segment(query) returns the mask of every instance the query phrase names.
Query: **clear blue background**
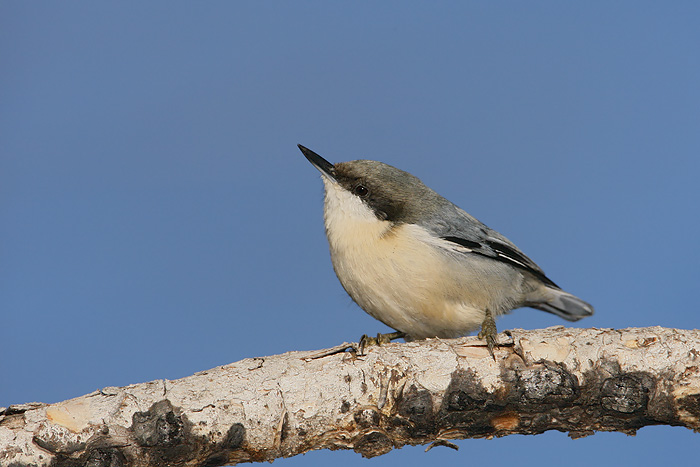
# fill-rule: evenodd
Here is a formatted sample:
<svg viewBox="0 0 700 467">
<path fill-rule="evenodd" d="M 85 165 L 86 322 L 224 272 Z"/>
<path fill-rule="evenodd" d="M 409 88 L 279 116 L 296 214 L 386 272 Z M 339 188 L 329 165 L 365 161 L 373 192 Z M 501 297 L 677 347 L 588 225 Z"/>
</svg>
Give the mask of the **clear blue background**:
<svg viewBox="0 0 700 467">
<path fill-rule="evenodd" d="M 386 329 L 351 303 L 332 272 L 322 225 L 322 183 L 295 145 L 300 142 L 334 162 L 360 158 L 378 159 L 417 174 L 427 184 L 515 242 L 560 285 L 596 305 L 597 314 L 577 325 L 620 328 L 636 326 L 698 327 L 700 113 L 700 7 L 697 2 L 156 2 L 1 2 L 0 11 L 0 406 L 31 401 L 56 402 L 108 386 L 179 377 L 244 358 L 327 347 Z M 457 442 L 462 450 L 405 448 L 373 460 L 374 465 L 422 465 L 433 462 L 485 465 L 667 465 L 697 457 L 700 436 L 682 428 L 643 428 L 635 438 L 608 432 L 572 442 L 564 433 Z M 525 308 L 499 321 L 499 328 L 536 328 L 566 323 L 551 315 Z M 317 452 L 278 462 L 283 465 L 351 465 L 360 460 L 354 452 Z"/>
</svg>

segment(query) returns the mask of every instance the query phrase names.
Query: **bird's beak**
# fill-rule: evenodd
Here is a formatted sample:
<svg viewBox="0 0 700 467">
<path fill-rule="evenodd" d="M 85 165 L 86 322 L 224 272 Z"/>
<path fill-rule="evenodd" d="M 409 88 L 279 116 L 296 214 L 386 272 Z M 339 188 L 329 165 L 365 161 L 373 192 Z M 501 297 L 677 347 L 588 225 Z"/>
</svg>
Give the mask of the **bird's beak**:
<svg viewBox="0 0 700 467">
<path fill-rule="evenodd" d="M 313 166 L 317 168 L 323 175 L 327 176 L 331 180 L 335 181 L 335 170 L 334 165 L 329 162 L 319 155 L 313 151 L 299 144 L 298 145 L 300 150 Z"/>
</svg>

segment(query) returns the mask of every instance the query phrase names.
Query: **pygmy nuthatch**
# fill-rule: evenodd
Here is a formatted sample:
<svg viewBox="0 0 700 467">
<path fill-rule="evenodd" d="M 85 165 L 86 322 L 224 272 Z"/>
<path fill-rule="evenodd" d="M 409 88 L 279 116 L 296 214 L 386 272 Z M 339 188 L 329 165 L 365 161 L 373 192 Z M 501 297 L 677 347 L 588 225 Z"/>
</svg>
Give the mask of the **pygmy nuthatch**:
<svg viewBox="0 0 700 467">
<path fill-rule="evenodd" d="M 381 162 L 361 160 L 332 164 L 311 150 L 299 145 L 303 154 L 321 173 L 325 189 L 324 216 L 333 267 L 343 287 L 354 301 L 370 315 L 399 332 L 387 336 L 414 339 L 434 337 L 448 338 L 462 336 L 481 327 L 481 334 L 492 351 L 496 333 L 494 318 L 518 307 L 530 307 L 552 313 L 570 321 L 576 321 L 595 312 L 590 304 L 562 290 L 544 274 L 541 268 L 511 242 L 423 184 L 417 177 Z"/>
</svg>

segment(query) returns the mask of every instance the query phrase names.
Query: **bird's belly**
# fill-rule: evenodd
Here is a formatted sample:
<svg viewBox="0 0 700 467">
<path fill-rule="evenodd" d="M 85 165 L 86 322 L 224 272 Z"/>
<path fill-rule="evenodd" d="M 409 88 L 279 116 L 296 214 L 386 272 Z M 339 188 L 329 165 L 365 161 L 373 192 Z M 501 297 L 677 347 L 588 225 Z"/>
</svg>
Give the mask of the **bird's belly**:
<svg viewBox="0 0 700 467">
<path fill-rule="evenodd" d="M 486 271 L 464 269 L 461 263 L 436 247 L 418 239 L 415 231 L 408 235 L 399 229 L 412 227 L 403 226 L 380 237 L 361 237 L 338 242 L 331 242 L 331 255 L 335 271 L 345 289 L 357 304 L 372 316 L 393 328 L 406 333 L 413 338 L 440 337 L 454 337 L 466 334 L 479 328 L 494 293 L 481 285 L 488 278 L 480 277 Z"/>
</svg>

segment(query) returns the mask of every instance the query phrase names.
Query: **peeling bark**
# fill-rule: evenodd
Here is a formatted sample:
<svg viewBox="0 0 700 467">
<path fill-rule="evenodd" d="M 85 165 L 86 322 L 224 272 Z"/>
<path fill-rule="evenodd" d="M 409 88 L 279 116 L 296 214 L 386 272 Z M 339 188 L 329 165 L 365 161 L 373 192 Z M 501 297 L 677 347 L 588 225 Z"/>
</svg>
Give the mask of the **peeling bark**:
<svg viewBox="0 0 700 467">
<path fill-rule="evenodd" d="M 314 352 L 292 352 L 270 357 L 247 359 L 173 381 L 163 380 L 117 388 L 106 388 L 84 396 L 51 405 L 36 403 L 0 408 L 0 465 L 9 467 L 28 466 L 91 466 L 96 467 L 186 465 L 211 466 L 272 460 L 318 449 L 352 449 L 366 457 L 378 456 L 403 445 L 429 444 L 452 446 L 448 440 L 563 431 L 576 438 L 602 431 L 617 431 L 633 434 L 642 426 L 664 424 L 700 430 L 700 332 L 656 327 L 636 329 L 571 329 L 557 327 L 534 331 L 514 330 L 511 337 L 501 334 L 495 362 L 482 342 L 473 337 L 448 340 L 435 339 L 370 348 L 365 356 L 343 353 L 312 359 Z"/>
</svg>

